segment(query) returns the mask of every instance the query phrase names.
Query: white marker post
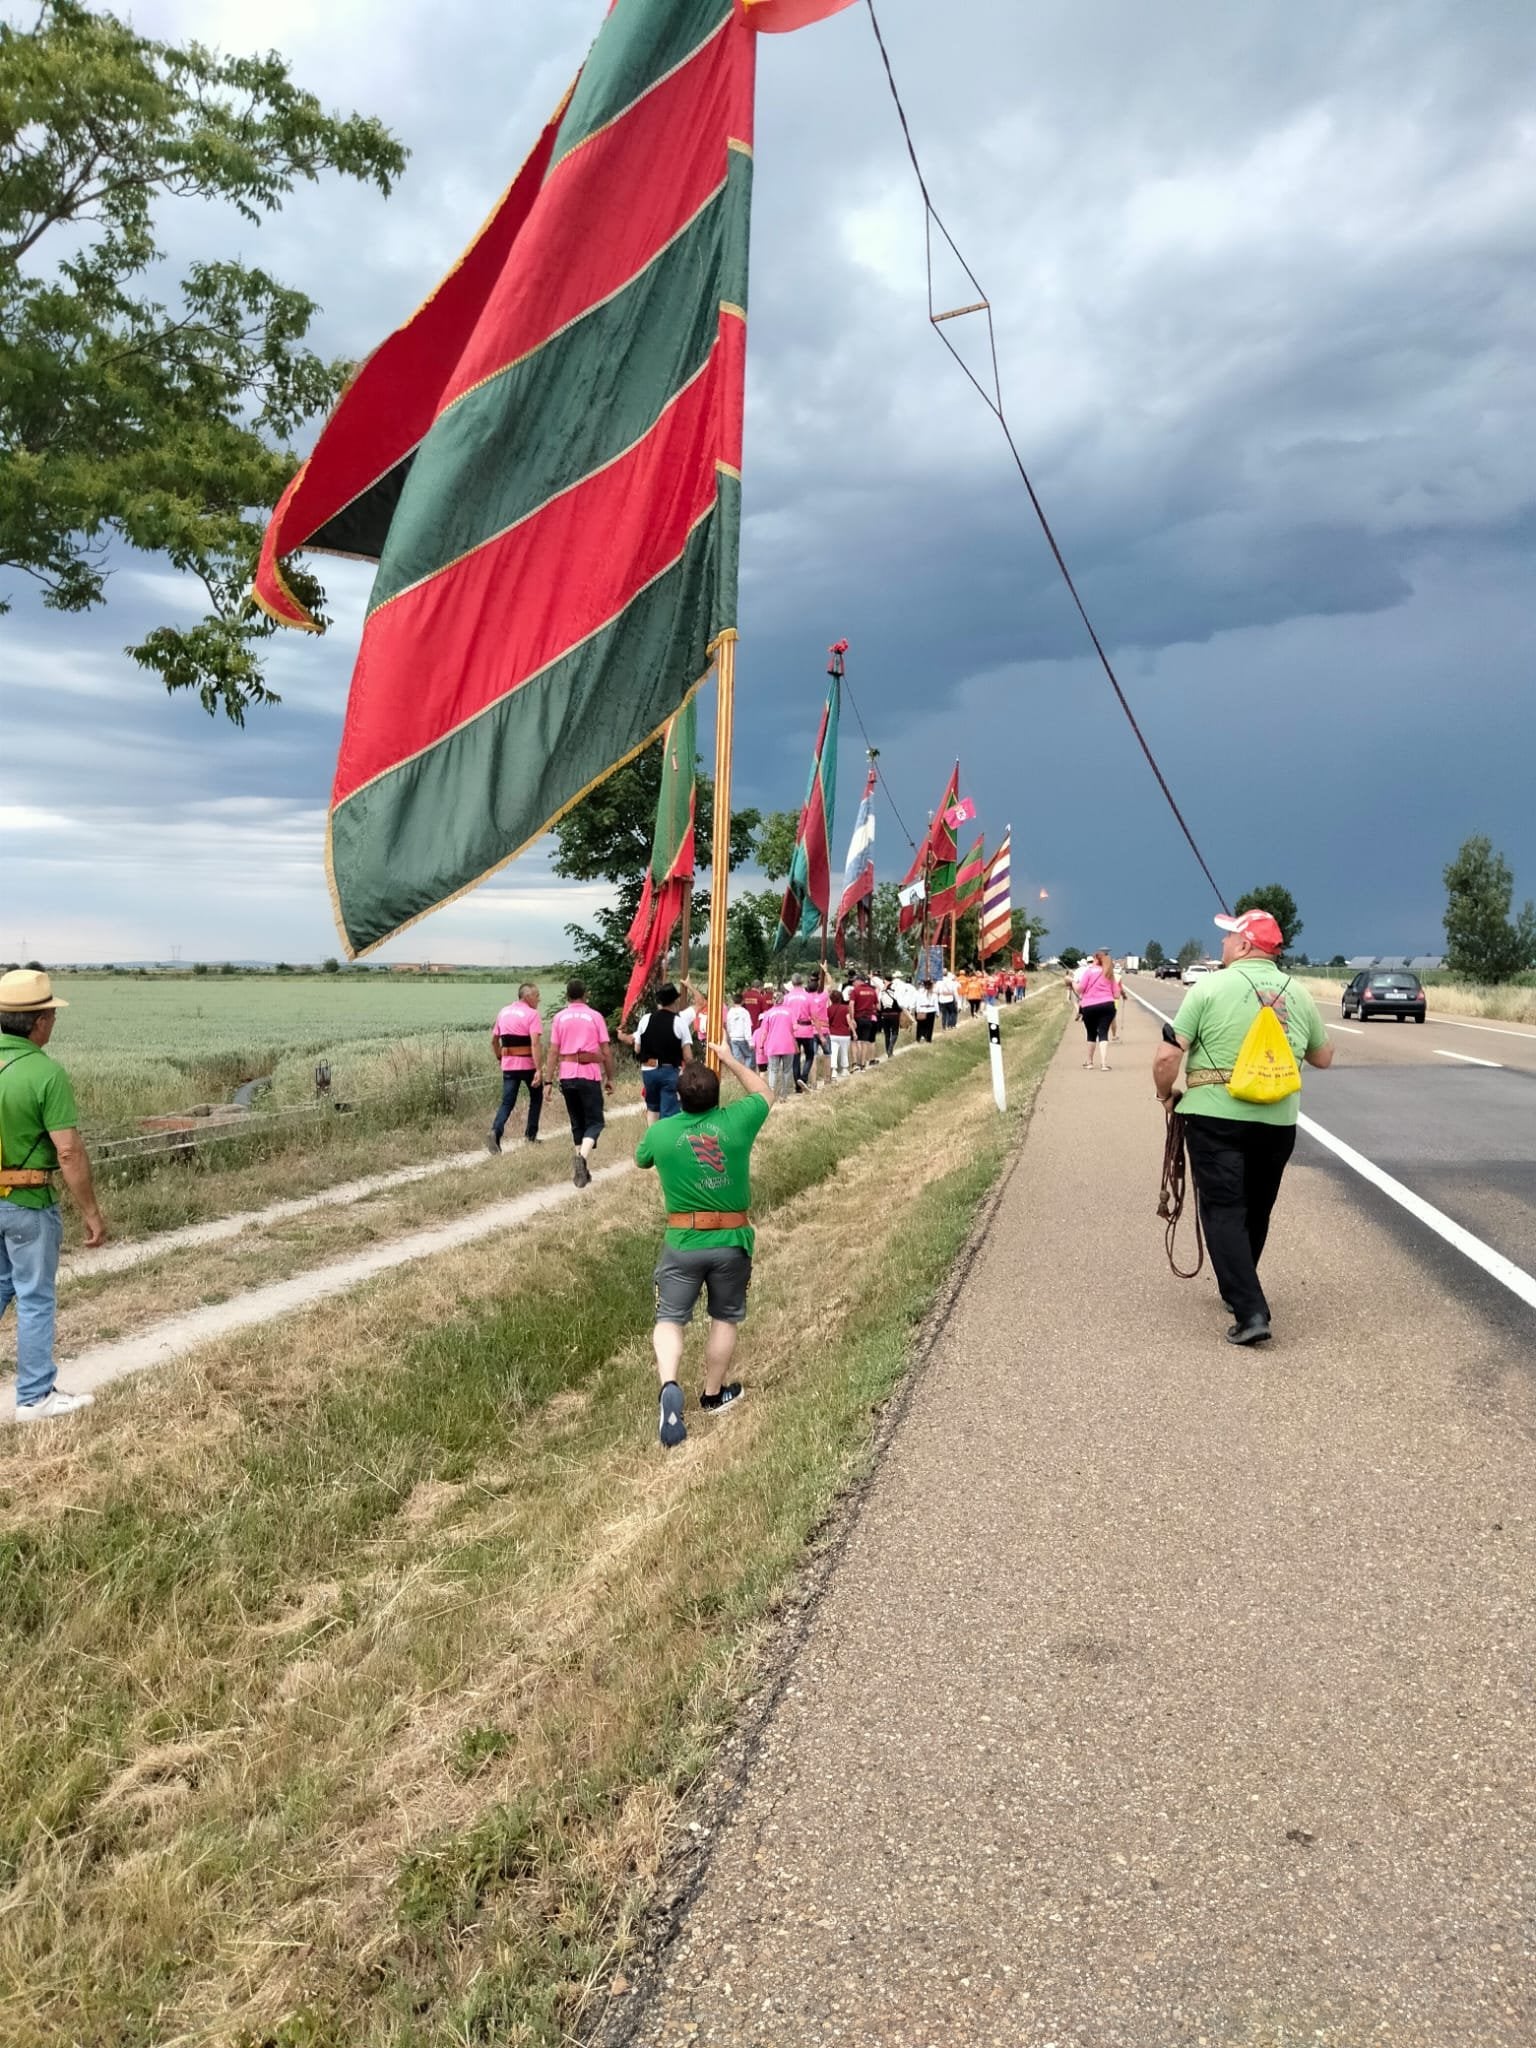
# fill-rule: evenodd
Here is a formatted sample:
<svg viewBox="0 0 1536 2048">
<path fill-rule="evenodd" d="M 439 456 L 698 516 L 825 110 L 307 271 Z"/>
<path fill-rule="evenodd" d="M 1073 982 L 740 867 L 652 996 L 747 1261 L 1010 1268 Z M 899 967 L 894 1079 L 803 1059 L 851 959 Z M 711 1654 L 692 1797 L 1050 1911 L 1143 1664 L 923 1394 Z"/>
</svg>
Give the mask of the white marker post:
<svg viewBox="0 0 1536 2048">
<path fill-rule="evenodd" d="M 993 1000 L 987 1000 L 983 1006 L 983 1013 L 987 1026 L 989 1037 L 992 1088 L 999 1113 L 1007 1112 L 1006 1089 L 1003 1064 L 998 1004 Z"/>
</svg>

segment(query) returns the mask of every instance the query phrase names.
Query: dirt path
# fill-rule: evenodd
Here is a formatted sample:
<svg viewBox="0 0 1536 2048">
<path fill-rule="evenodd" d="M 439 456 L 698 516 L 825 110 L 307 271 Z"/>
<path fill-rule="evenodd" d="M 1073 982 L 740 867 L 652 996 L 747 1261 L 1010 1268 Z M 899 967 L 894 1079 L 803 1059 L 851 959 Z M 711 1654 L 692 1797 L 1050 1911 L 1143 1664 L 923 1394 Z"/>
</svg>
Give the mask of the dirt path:
<svg viewBox="0 0 1536 2048">
<path fill-rule="evenodd" d="M 1348 1182 L 1305 1144 L 1285 1186 L 1266 1268 L 1278 1340 L 1259 1357 L 1226 1347 L 1213 1282 L 1171 1280 L 1153 1212 L 1162 1123 L 1147 1080 L 1155 1026 L 1135 1016 L 1109 1076 L 1081 1072 L 1081 1039 L 1070 1031 L 1042 1092 L 1024 1157 L 834 1575 L 651 1998 L 610 2034 L 653 2048 L 811 2048 L 836 2041 L 866 2048 L 1228 2048 L 1521 2048 L 1536 2035 L 1533 1965 L 1536 1575 L 1536 1399 L 1526 1370 L 1529 1331 L 1449 1274 L 1410 1232 L 1385 1227 Z"/>
<path fill-rule="evenodd" d="M 227 1241 L 327 1207 L 348 1206 L 381 1193 L 444 1174 L 482 1165 L 487 1155 L 483 1146 L 412 1166 L 352 1180 L 318 1192 L 198 1224 L 179 1227 L 117 1244 L 110 1243 L 97 1252 L 77 1252 L 61 1263 L 60 1280 L 91 1277 L 127 1269 L 169 1252 Z M 607 1122 L 640 1115 L 640 1105 L 634 1104 L 606 1110 Z M 546 1132 L 539 1142 L 568 1142 L 563 1128 L 555 1140 Z"/>
<path fill-rule="evenodd" d="M 349 1290 L 382 1273 L 483 1238 L 574 1199 L 578 1192 L 573 1184 L 561 1183 L 478 1209 L 454 1221 L 391 1240 L 361 1253 L 168 1319 L 132 1337 L 94 1346 L 60 1362 L 60 1382 L 73 1392 L 90 1392 L 112 1381 L 174 1359 L 217 1337 L 271 1320 Z M 594 1171 L 594 1186 L 636 1170 L 628 1160 Z M 9 1391 L 14 1381 L 0 1382 L 0 1391 Z"/>
</svg>

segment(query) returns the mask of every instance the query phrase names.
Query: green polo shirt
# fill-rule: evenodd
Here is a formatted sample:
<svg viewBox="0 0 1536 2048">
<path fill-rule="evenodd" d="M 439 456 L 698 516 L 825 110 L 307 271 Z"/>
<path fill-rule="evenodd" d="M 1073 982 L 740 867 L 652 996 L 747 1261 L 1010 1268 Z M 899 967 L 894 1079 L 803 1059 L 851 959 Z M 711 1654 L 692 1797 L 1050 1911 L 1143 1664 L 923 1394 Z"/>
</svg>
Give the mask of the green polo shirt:
<svg viewBox="0 0 1536 2048">
<path fill-rule="evenodd" d="M 63 1068 L 29 1040 L 0 1033 L 0 1167 L 57 1170 L 58 1156 L 48 1132 L 77 1128 L 80 1120 L 71 1084 Z M 46 1185 L 9 1191 L 1 1197 L 20 1207 L 40 1209 L 56 1205 L 55 1189 Z"/>
<path fill-rule="evenodd" d="M 1174 1020 L 1174 1031 L 1188 1043 L 1187 1065 L 1190 1070 L 1216 1069 L 1229 1074 L 1259 1007 L 1257 991 L 1282 991 L 1273 1007 L 1300 1066 L 1306 1054 L 1327 1044 L 1327 1035 L 1315 1002 L 1305 987 L 1270 960 L 1252 957 L 1199 978 L 1187 993 Z M 1296 1125 L 1301 1099 L 1299 1091 L 1273 1104 L 1252 1103 L 1233 1097 L 1222 1083 L 1214 1083 L 1185 1091 L 1179 1106 L 1179 1113 L 1282 1126 Z"/>
<path fill-rule="evenodd" d="M 750 1149 L 770 1110 L 769 1100 L 755 1093 L 703 1113 L 666 1116 L 648 1129 L 635 1152 L 638 1166 L 656 1168 L 668 1212 L 751 1210 Z M 667 1228 L 664 1242 L 680 1249 L 738 1247 L 752 1254 L 755 1235 L 751 1226 L 723 1229 Z"/>
</svg>

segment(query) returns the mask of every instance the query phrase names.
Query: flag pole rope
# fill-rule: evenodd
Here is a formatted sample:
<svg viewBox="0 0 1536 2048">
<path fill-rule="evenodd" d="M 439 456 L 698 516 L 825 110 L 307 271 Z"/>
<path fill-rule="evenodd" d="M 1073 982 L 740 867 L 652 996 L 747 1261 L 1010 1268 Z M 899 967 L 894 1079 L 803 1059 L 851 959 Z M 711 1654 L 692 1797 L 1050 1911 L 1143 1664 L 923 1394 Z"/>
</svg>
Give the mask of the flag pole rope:
<svg viewBox="0 0 1536 2048">
<path fill-rule="evenodd" d="M 1028 473 L 1005 414 L 992 309 L 985 292 L 936 209 L 924 175 L 897 85 L 873 0 L 865 2 L 906 147 L 924 205 L 929 323 L 999 424 L 1042 531 L 1100 663 L 1154 777 L 1197 862 L 1225 912 L 1229 907 L 1139 724 L 1080 595 L 1035 488 Z M 940 312 L 935 310 L 933 294 L 933 235 L 936 228 L 978 295 L 976 304 Z M 950 340 L 945 322 L 976 312 L 985 312 L 992 372 L 992 391 L 988 391 Z"/>
</svg>

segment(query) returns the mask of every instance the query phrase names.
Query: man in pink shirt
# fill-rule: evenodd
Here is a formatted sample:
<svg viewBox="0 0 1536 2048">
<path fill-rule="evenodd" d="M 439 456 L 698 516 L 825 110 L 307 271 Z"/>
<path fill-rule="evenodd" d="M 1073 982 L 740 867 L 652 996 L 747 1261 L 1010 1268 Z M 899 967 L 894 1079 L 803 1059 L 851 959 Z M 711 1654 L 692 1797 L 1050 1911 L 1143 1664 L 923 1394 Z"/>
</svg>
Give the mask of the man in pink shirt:
<svg viewBox="0 0 1536 2048">
<path fill-rule="evenodd" d="M 604 1097 L 613 1090 L 613 1054 L 606 1021 L 587 1004 L 585 985 L 577 978 L 567 983 L 567 1004 L 552 1021 L 546 1065 L 546 1083 L 558 1081 L 568 1112 L 574 1149 L 573 1180 L 578 1189 L 589 1185 L 591 1178 L 589 1162 L 604 1127 Z"/>
<path fill-rule="evenodd" d="M 792 1035 L 795 1041 L 793 1079 L 795 1092 L 803 1092 L 809 1083 L 816 1053 L 816 1024 L 810 995 L 805 985 L 804 974 L 796 973 L 784 995 L 783 1000 L 791 1021 Z"/>
<path fill-rule="evenodd" d="M 822 1057 L 822 1073 L 824 1082 L 830 1086 L 831 1035 L 830 1024 L 830 999 L 823 974 L 819 972 L 813 977 L 807 997 L 814 1029 L 814 1047 L 805 1079 L 809 1083 L 816 1065 L 818 1051 Z"/>
<path fill-rule="evenodd" d="M 542 1028 L 538 1007 L 539 991 L 536 984 L 526 983 L 519 987 L 516 1000 L 499 1011 L 492 1032 L 493 1049 L 503 1075 L 502 1099 L 486 1142 L 488 1151 L 499 1155 L 504 1129 L 524 1084 L 529 1096 L 524 1138 L 529 1144 L 537 1141 L 544 1094 L 539 1069 L 539 1044 Z"/>
<path fill-rule="evenodd" d="M 785 995 L 763 1013 L 755 1038 L 767 1063 L 770 1089 L 776 1099 L 784 1099 L 792 1093 L 797 1052 L 797 1041 L 787 990 Z"/>
</svg>

